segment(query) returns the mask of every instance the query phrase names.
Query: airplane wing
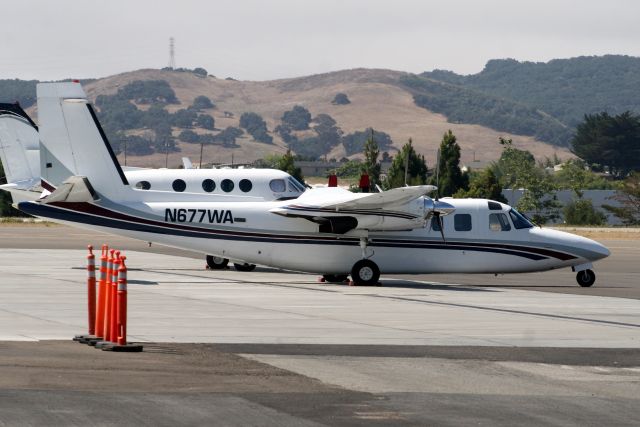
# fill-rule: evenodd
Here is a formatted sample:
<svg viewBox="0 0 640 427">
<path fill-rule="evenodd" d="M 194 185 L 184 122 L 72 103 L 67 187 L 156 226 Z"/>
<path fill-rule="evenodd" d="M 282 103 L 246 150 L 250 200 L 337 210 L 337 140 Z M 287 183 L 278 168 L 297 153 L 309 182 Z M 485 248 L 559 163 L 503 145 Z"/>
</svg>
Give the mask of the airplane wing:
<svg viewBox="0 0 640 427">
<path fill-rule="evenodd" d="M 303 218 L 320 224 L 322 230 L 322 225 L 330 224 L 329 233 L 338 230 L 345 232 L 354 229 L 361 229 L 382 231 L 420 228 L 424 226 L 424 201 L 420 198 L 437 188 L 429 185 L 418 186 L 398 188 L 379 193 L 352 193 L 346 190 L 338 188 L 321 188 L 310 190 L 288 204 L 271 209 L 270 212 L 287 217 Z"/>
</svg>

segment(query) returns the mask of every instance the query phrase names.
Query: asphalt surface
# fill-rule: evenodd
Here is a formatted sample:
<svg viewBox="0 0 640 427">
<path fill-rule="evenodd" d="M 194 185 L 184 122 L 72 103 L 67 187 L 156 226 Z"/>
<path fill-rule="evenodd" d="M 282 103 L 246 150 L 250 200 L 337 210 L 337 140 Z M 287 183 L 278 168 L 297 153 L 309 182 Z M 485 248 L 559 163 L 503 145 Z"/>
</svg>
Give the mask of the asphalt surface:
<svg viewBox="0 0 640 427">
<path fill-rule="evenodd" d="M 640 299 L 640 240 L 601 240 L 612 252 L 611 256 L 595 264 L 596 282 L 591 288 L 580 288 L 577 284 L 574 273 L 567 269 L 536 273 L 501 275 L 430 274 L 410 275 L 382 275 L 382 283 L 386 286 L 395 286 L 393 279 L 402 280 L 402 286 L 407 286 L 406 281 L 410 281 L 418 288 L 439 283 L 449 285 L 456 284 L 479 287 L 511 288 L 537 291 Z M 95 248 L 106 242 L 115 247 L 131 250 L 189 257 L 204 260 L 203 254 L 142 242 L 137 240 L 97 233 L 58 225 L 43 226 L 0 224 L 0 248 L 61 249 L 80 249 L 91 243 Z"/>
<path fill-rule="evenodd" d="M 537 349 L 493 349 L 418 347 L 398 351 L 394 348 L 357 346 L 332 348 L 332 356 L 327 356 L 325 346 L 305 346 L 303 355 L 280 355 L 300 352 L 297 346 L 255 346 L 250 349 L 241 346 L 190 344 L 149 344 L 143 353 L 109 353 L 73 342 L 42 341 L 35 343 L 0 342 L 0 425 L 41 425 L 51 426 L 120 425 L 163 426 L 188 425 L 227 425 L 231 426 L 264 425 L 293 426 L 335 425 L 359 426 L 392 425 L 638 425 L 640 421 L 640 391 L 638 369 L 616 365 L 633 364 L 630 355 L 589 349 L 546 349 L 545 353 L 554 363 L 537 363 L 526 353 L 537 354 Z M 241 357 L 236 351 L 253 351 Z M 457 358 L 461 351 L 466 358 Z"/>
<path fill-rule="evenodd" d="M 132 354 L 103 352 L 71 341 L 0 341 L 0 426 L 136 425 L 141 426 L 210 425 L 246 426 L 385 425 L 519 425 L 640 426 L 640 349 L 636 348 L 597 348 L 605 338 L 619 334 L 621 342 L 632 342 L 640 323 L 640 316 L 629 310 L 618 313 L 614 307 L 635 307 L 640 296 L 640 241 L 613 240 L 604 242 L 612 251 L 612 256 L 595 265 L 598 280 L 593 288 L 578 288 L 570 271 L 501 276 L 473 275 L 417 275 L 383 276 L 383 288 L 358 289 L 337 285 L 318 285 L 313 276 L 291 275 L 260 268 L 252 273 L 198 271 L 199 263 L 189 259 L 187 267 L 168 265 L 131 271 L 131 304 L 147 311 L 137 313 L 134 325 L 154 327 L 178 340 L 191 331 L 169 328 L 187 320 L 207 331 L 213 324 L 219 334 L 238 330 L 238 335 L 213 335 L 235 339 L 227 343 L 146 342 L 144 352 Z M 98 237 L 95 233 L 59 226 L 1 225 L 0 248 L 52 249 L 50 265 L 26 269 L 5 260 L 0 290 L 0 336 L 32 336 L 48 336 L 44 329 L 73 331 L 84 314 L 76 307 L 82 304 L 83 277 L 79 261 L 56 249 L 83 249 L 89 242 L 97 247 L 104 242 L 123 249 L 202 259 L 202 255 L 112 236 Z M 573 333 L 588 345 L 579 347 L 474 345 L 286 344 L 289 329 L 345 342 L 367 335 L 373 341 L 419 333 L 441 335 L 449 342 L 471 343 L 481 335 L 500 340 L 528 338 L 566 340 Z M 571 294 L 627 298 L 588 298 Z M 20 261 L 27 267 L 32 257 Z M 245 330 L 259 331 L 243 337 Z M 407 309 L 398 317 L 397 307 Z"/>
</svg>

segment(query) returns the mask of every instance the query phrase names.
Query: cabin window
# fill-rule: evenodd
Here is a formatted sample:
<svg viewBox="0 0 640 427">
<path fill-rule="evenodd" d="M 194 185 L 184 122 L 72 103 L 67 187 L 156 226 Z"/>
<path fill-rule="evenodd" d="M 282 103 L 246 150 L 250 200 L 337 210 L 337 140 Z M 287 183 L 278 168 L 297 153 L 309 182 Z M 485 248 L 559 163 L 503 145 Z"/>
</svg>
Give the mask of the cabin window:
<svg viewBox="0 0 640 427">
<path fill-rule="evenodd" d="M 181 192 L 185 191 L 186 187 L 186 184 L 184 180 L 180 179 L 177 179 L 173 181 L 172 186 L 173 190 L 177 192 Z"/>
<path fill-rule="evenodd" d="M 252 183 L 250 180 L 246 179 L 242 179 L 239 183 L 239 187 L 241 191 L 246 193 L 247 192 L 251 191 L 252 187 Z"/>
<path fill-rule="evenodd" d="M 500 203 L 492 201 L 488 201 L 488 206 L 489 210 L 502 210 L 502 206 Z"/>
<path fill-rule="evenodd" d="M 516 210 L 512 208 L 509 212 L 509 216 L 510 216 L 514 226 L 517 229 L 533 228 L 533 224 L 522 214 Z"/>
<path fill-rule="evenodd" d="M 233 191 L 234 187 L 234 184 L 232 180 L 228 179 L 223 179 L 220 185 L 221 189 L 225 192 L 229 192 Z"/>
<path fill-rule="evenodd" d="M 454 229 L 457 231 L 470 231 L 472 228 L 472 222 L 470 214 L 454 214 Z"/>
<path fill-rule="evenodd" d="M 202 187 L 205 192 L 212 192 L 215 190 L 216 186 L 215 182 L 211 179 L 204 179 L 202 183 Z"/>
<path fill-rule="evenodd" d="M 141 181 L 135 184 L 135 188 L 143 190 L 149 190 L 151 187 L 150 183 L 147 181 Z"/>
<path fill-rule="evenodd" d="M 282 179 L 274 179 L 270 181 L 269 185 L 270 189 L 274 192 L 280 193 L 286 191 L 286 185 L 284 180 Z"/>
<path fill-rule="evenodd" d="M 494 213 L 489 215 L 489 226 L 490 230 L 495 231 L 507 231 L 511 230 L 510 224 L 506 215 L 502 213 Z"/>
</svg>

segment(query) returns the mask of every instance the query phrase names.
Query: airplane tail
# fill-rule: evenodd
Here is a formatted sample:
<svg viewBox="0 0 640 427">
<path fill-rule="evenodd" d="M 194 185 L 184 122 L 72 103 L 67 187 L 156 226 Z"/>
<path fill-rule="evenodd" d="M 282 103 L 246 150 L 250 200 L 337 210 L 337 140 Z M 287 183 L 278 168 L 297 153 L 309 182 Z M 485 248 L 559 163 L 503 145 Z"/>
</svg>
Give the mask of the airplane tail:
<svg viewBox="0 0 640 427">
<path fill-rule="evenodd" d="M 8 104 L 0 103 L 0 156 L 8 184 L 15 184 L 18 188 L 29 189 L 40 182 L 39 158 L 39 138 L 37 126 L 18 104 Z"/>
<path fill-rule="evenodd" d="M 37 85 L 37 97 L 40 126 L 40 137 L 43 144 L 42 161 L 44 165 L 43 176 L 57 183 L 62 183 L 72 176 L 87 177 L 99 195 L 113 200 L 124 200 L 130 194 L 128 181 L 112 149 L 92 107 L 79 83 L 68 82 L 66 83 L 41 83 Z"/>
</svg>

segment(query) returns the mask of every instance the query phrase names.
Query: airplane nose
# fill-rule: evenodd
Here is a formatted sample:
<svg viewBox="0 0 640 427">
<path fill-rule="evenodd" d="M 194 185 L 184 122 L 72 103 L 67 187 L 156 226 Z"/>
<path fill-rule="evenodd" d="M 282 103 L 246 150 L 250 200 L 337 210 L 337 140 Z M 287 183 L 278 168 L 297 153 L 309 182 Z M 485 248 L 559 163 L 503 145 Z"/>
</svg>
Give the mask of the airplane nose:
<svg viewBox="0 0 640 427">
<path fill-rule="evenodd" d="M 590 254 L 589 258 L 593 261 L 599 260 L 607 257 L 611 254 L 609 249 L 603 245 L 595 241 L 588 239 L 590 244 L 589 245 L 589 250 Z"/>
</svg>

